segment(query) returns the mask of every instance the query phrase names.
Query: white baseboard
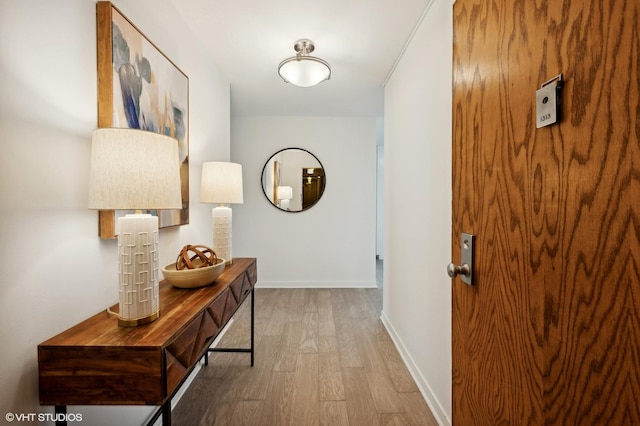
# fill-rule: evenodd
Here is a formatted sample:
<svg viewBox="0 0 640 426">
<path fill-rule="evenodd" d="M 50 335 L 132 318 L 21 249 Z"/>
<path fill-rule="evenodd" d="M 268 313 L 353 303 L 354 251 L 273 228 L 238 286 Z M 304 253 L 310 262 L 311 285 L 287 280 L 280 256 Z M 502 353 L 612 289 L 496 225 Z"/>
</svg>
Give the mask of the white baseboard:
<svg viewBox="0 0 640 426">
<path fill-rule="evenodd" d="M 255 287 L 258 288 L 376 288 L 377 286 L 376 281 L 258 281 Z"/>
<path fill-rule="evenodd" d="M 413 360 L 402 340 L 396 332 L 387 317 L 385 312 L 383 311 L 380 318 L 384 326 L 387 330 L 417 386 L 439 425 L 443 426 L 447 425 L 451 425 L 451 420 L 447 415 L 428 383 L 423 376 L 416 364 Z"/>
</svg>

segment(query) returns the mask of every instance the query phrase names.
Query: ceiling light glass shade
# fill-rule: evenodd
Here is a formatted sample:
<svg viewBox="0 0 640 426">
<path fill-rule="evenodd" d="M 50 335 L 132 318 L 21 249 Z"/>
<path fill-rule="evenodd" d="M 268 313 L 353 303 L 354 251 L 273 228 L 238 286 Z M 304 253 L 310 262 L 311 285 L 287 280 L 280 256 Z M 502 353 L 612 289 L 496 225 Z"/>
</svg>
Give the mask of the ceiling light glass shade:
<svg viewBox="0 0 640 426">
<path fill-rule="evenodd" d="M 309 55 L 314 49 L 314 45 L 312 41 L 306 39 L 302 39 L 295 42 L 294 49 L 298 52 L 296 56 L 288 58 L 281 62 L 278 67 L 278 73 L 284 81 L 299 87 L 311 87 L 331 78 L 331 67 L 326 61 Z"/>
</svg>

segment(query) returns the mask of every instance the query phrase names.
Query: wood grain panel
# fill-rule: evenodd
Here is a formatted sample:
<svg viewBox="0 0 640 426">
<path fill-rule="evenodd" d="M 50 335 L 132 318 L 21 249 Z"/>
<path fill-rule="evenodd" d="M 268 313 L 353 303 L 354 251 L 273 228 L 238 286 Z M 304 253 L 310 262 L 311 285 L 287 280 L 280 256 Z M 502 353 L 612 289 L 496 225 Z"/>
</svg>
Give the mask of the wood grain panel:
<svg viewBox="0 0 640 426">
<path fill-rule="evenodd" d="M 91 404 L 143 404 L 149 401 L 162 401 L 165 396 L 163 390 L 163 373 L 161 369 L 160 354 L 152 349 L 143 349 L 133 352 L 125 348 L 88 347 L 66 348 L 62 357 L 56 347 L 41 347 L 38 352 L 39 368 L 39 385 L 40 405 Z"/>
<path fill-rule="evenodd" d="M 568 73 L 565 97 L 567 114 L 565 122 L 551 133 L 550 138 L 561 150 L 561 193 L 559 199 L 559 268 L 547 272 L 554 277 L 545 284 L 544 410 L 547 424 L 640 424 L 640 369 L 640 277 L 638 266 L 640 251 L 640 122 L 639 118 L 640 106 L 640 2 L 615 0 L 606 2 L 583 0 L 579 2 L 566 1 L 549 5 L 549 23 L 555 42 L 549 46 L 548 63 Z"/>
<path fill-rule="evenodd" d="M 108 127 L 112 127 L 113 85 L 111 81 L 112 77 L 112 73 L 103 70 L 109 70 L 113 67 L 112 50 L 112 5 L 108 2 L 100 1 L 96 3 L 97 62 L 98 98 L 103 101 L 98 102 L 98 115 L 97 119 L 99 128 Z M 115 210 L 100 210 L 98 213 L 99 222 L 98 223 L 99 237 L 107 239 L 115 239 Z"/>
<path fill-rule="evenodd" d="M 457 0 L 454 6 L 453 169 L 453 260 L 459 262 L 459 233 L 476 233 L 476 287 L 470 289 L 459 282 L 453 283 L 453 388 L 454 424 L 640 424 L 640 407 L 636 399 L 640 392 L 640 275 L 637 261 L 640 251 L 640 120 L 640 32 L 640 4 L 636 1 L 511 1 Z M 563 120 L 557 125 L 536 130 L 534 96 L 541 83 L 560 73 L 564 74 Z"/>
<path fill-rule="evenodd" d="M 198 354 L 205 348 L 196 348 L 195 345 L 199 335 L 202 322 L 203 316 L 210 317 L 202 313 L 188 323 L 184 329 L 178 336 L 177 335 L 167 347 L 166 351 L 171 353 L 182 365 L 188 368 L 193 363 L 197 352 Z"/>
<path fill-rule="evenodd" d="M 544 30 L 535 4 L 529 1 L 457 1 L 454 8 L 453 212 L 452 259 L 460 263 L 460 234 L 465 232 L 477 235 L 475 287 L 469 287 L 457 280 L 453 284 L 453 388 L 454 424 L 539 424 L 542 418 L 541 395 L 542 350 L 540 343 L 542 332 L 542 286 L 533 282 L 531 266 L 528 247 L 532 210 L 528 209 L 530 196 L 530 166 L 535 124 L 533 106 L 541 66 L 544 41 L 539 35 Z"/>
</svg>

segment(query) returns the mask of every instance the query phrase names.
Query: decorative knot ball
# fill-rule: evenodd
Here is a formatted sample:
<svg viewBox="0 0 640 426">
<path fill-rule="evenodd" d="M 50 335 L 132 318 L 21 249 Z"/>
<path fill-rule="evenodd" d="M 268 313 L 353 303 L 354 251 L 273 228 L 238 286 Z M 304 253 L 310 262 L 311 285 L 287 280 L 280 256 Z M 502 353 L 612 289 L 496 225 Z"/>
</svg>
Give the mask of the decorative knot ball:
<svg viewBox="0 0 640 426">
<path fill-rule="evenodd" d="M 186 245 L 181 250 L 176 261 L 176 270 L 190 269 L 194 269 L 209 266 L 216 264 L 217 256 L 211 248 L 201 245 L 193 246 L 195 245 Z M 199 264 L 194 264 L 194 260 L 200 259 Z"/>
</svg>

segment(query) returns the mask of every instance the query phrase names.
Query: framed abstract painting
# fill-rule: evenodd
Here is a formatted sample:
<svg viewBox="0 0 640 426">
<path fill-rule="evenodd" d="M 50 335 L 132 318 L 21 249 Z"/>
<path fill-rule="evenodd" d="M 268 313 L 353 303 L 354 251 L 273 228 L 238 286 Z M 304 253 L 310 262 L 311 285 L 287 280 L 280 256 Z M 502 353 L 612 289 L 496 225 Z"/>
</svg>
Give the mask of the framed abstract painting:
<svg viewBox="0 0 640 426">
<path fill-rule="evenodd" d="M 187 224 L 189 220 L 189 81 L 186 75 L 109 1 L 98 1 L 97 7 L 98 112 L 98 127 L 132 128 L 159 133 L 172 137 L 178 141 L 181 165 L 182 195 L 182 210 L 150 211 L 159 218 L 159 228 Z M 127 211 L 99 211 L 99 234 L 101 238 L 114 238 L 116 234 L 115 224 L 117 216 L 124 215 Z"/>
</svg>

